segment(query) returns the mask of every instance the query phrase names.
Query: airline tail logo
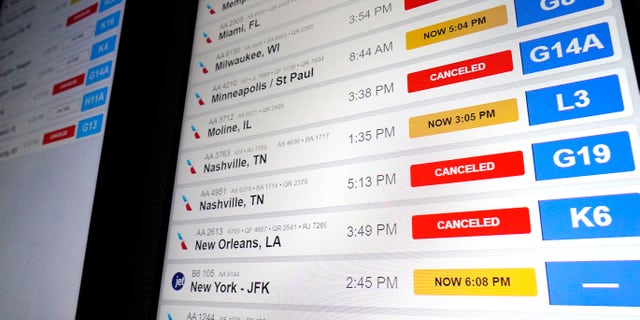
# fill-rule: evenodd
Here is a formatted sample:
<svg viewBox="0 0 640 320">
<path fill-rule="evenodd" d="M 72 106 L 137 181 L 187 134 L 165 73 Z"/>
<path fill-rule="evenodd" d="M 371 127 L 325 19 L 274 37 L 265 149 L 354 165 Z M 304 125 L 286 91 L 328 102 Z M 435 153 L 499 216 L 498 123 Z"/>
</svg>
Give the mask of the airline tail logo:
<svg viewBox="0 0 640 320">
<path fill-rule="evenodd" d="M 189 202 L 188 201 L 187 197 L 184 195 L 182 195 L 182 199 L 185 204 L 185 207 L 187 211 L 192 211 L 192 207 L 191 207 Z"/>
<path fill-rule="evenodd" d="M 201 62 L 198 62 L 199 65 L 203 74 L 207 74 L 209 72 L 205 65 Z"/>
<path fill-rule="evenodd" d="M 182 289 L 185 284 L 186 280 L 186 279 L 183 273 L 179 272 L 176 272 L 172 278 L 172 288 L 176 291 L 178 291 Z"/>
<path fill-rule="evenodd" d="M 183 238 L 181 234 L 182 233 L 177 233 L 177 236 L 178 238 L 181 242 L 181 246 L 182 250 L 186 250 L 188 249 L 186 243 Z"/>
<path fill-rule="evenodd" d="M 206 43 L 208 44 L 212 43 L 212 40 L 206 32 L 202 32 L 204 33 L 202 34 L 204 39 L 205 39 Z"/>
<path fill-rule="evenodd" d="M 206 7 L 210 15 L 212 15 L 216 13 L 212 6 L 208 4 L 206 4 Z"/>
<path fill-rule="evenodd" d="M 191 174 L 195 174 L 197 173 L 191 161 L 187 159 L 186 161 L 188 166 L 189 166 L 189 170 Z"/>
<path fill-rule="evenodd" d="M 198 101 L 198 104 L 202 106 L 203 105 L 205 104 L 204 100 L 202 98 L 199 93 L 195 93 L 195 96 Z"/>
<path fill-rule="evenodd" d="M 191 125 L 191 129 L 194 135 L 195 140 L 196 139 L 200 139 L 200 136 L 196 129 L 194 125 Z"/>
</svg>

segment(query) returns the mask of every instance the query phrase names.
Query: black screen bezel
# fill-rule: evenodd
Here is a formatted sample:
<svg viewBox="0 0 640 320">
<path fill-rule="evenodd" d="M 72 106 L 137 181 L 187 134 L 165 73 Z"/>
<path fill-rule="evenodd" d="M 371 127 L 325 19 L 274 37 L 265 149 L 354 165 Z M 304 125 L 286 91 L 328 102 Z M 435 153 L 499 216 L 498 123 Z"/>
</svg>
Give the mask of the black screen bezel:
<svg viewBox="0 0 640 320">
<path fill-rule="evenodd" d="M 160 281 L 178 145 L 197 6 L 197 0 L 171 0 L 156 4 L 139 1 L 126 1 L 109 106 L 104 134 L 104 139 L 82 276 L 76 319 L 92 319 L 105 312 L 119 318 L 138 319 L 154 319 Z"/>
</svg>

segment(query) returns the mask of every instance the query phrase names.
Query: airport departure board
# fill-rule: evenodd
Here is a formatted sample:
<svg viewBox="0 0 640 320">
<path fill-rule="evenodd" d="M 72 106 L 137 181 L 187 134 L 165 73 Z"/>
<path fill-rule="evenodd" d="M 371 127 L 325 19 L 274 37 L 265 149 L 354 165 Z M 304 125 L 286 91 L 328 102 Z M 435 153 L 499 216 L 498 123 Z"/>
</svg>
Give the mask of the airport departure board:
<svg viewBox="0 0 640 320">
<path fill-rule="evenodd" d="M 73 319 L 77 310 L 82 274 L 106 126 L 124 17 L 125 0 L 2 0 L 0 6 L 0 319 Z"/>
<path fill-rule="evenodd" d="M 640 315 L 640 143 L 638 130 L 640 101 L 623 7 L 619 0 L 360 0 L 242 0 L 230 1 L 204 0 L 199 3 L 165 256 L 157 319 L 181 320 L 366 319 L 403 320 L 426 319 L 637 319 Z"/>
</svg>

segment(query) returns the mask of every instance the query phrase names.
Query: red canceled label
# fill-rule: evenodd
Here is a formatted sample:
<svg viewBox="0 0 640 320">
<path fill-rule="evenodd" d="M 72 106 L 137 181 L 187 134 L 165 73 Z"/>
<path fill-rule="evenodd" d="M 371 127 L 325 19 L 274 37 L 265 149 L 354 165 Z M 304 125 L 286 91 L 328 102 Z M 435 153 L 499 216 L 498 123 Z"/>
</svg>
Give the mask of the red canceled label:
<svg viewBox="0 0 640 320">
<path fill-rule="evenodd" d="M 92 5 L 68 17 L 66 22 L 66 26 L 69 26 L 97 12 L 98 8 L 98 3 L 96 3 Z"/>
<path fill-rule="evenodd" d="M 412 217 L 412 233 L 414 239 L 442 238 L 515 234 L 527 234 L 531 232 L 529 210 L 526 206 L 522 208 L 514 208 L 463 212 L 440 214 L 418 215 Z"/>
<path fill-rule="evenodd" d="M 74 137 L 75 133 L 75 131 L 76 125 L 73 125 L 53 131 L 44 134 L 43 140 L 42 144 L 45 145 L 51 143 L 69 138 Z"/>
<path fill-rule="evenodd" d="M 405 10 L 409 10 L 420 6 L 434 2 L 438 1 L 436 0 L 405 0 L 404 2 L 404 6 Z"/>
<path fill-rule="evenodd" d="M 510 50 L 500 52 L 433 68 L 407 74 L 407 84 L 409 93 L 451 84 L 485 77 L 501 73 L 512 71 L 513 67 L 512 54 Z"/>
<path fill-rule="evenodd" d="M 482 180 L 505 177 L 523 175 L 524 173 L 524 166 L 523 153 L 520 151 L 511 152 L 473 157 L 429 163 L 412 165 L 410 169 L 411 183 L 412 188 L 413 187 L 478 180 Z"/>
<path fill-rule="evenodd" d="M 79 75 L 61 82 L 54 85 L 52 91 L 52 95 L 58 94 L 59 93 L 70 89 L 81 85 L 84 83 L 85 75 L 86 74 L 82 74 L 80 75 Z"/>
</svg>

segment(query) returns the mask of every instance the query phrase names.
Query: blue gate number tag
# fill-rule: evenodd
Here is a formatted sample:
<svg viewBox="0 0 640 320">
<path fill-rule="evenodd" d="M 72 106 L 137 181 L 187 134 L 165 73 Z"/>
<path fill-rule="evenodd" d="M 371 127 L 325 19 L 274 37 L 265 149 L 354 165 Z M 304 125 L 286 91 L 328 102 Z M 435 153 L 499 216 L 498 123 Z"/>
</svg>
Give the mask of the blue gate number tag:
<svg viewBox="0 0 640 320">
<path fill-rule="evenodd" d="M 603 77 L 582 81 L 533 90 L 526 92 L 526 96 L 530 125 L 536 125 L 617 112 L 625 110 L 618 77 L 617 74 Z"/>
<path fill-rule="evenodd" d="M 631 193 L 623 194 L 564 199 L 544 200 L 539 201 L 539 206 L 543 240 L 584 239 L 640 236 L 640 193 Z"/>
<path fill-rule="evenodd" d="M 515 5 L 517 20 L 517 24 L 519 27 L 547 20 L 597 7 L 604 5 L 604 0 L 534 0 L 515 0 Z"/>
<path fill-rule="evenodd" d="M 550 305 L 593 306 L 607 306 L 636 307 L 640 306 L 640 299 L 637 298 L 640 291 L 640 261 L 634 260 L 624 260 L 620 261 L 584 261 L 550 262 L 546 263 Z"/>
<path fill-rule="evenodd" d="M 563 140 L 532 144 L 536 180 L 546 180 L 614 173 L 631 171 L 635 170 L 635 164 L 628 132 L 613 133 Z"/>
<path fill-rule="evenodd" d="M 523 73 L 528 74 L 586 62 L 613 56 L 614 52 L 610 34 L 609 26 L 606 22 L 589 26 L 552 35 L 520 43 L 520 52 L 522 61 Z"/>
</svg>

